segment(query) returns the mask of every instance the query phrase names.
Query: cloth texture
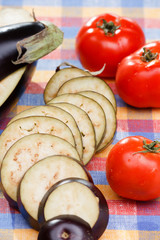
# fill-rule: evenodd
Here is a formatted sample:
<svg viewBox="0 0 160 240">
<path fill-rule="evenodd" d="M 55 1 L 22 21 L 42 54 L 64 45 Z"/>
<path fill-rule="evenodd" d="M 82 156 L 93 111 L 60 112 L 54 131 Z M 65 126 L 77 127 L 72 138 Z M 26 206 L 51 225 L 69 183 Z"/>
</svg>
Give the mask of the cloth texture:
<svg viewBox="0 0 160 240">
<path fill-rule="evenodd" d="M 93 16 L 108 12 L 115 13 L 121 16 L 126 16 L 136 20 L 143 29 L 148 42 L 160 39 L 160 20 L 159 16 L 160 10 L 160 0 L 65 0 L 0 0 L 0 7 L 22 7 L 30 12 L 34 9 L 35 15 L 38 20 L 49 20 L 59 27 L 64 33 L 64 39 L 63 44 L 54 51 L 41 59 L 37 63 L 36 70 L 27 88 L 20 98 L 13 110 L 5 119 L 1 115 L 0 124 L 0 134 L 9 120 L 16 114 L 33 106 L 44 105 L 43 94 L 44 89 L 51 76 L 53 75 L 57 66 L 65 61 L 78 67 L 82 68 L 75 52 L 75 38 L 80 28 L 85 21 Z M 155 140 L 160 138 L 160 109 L 139 109 L 133 108 L 124 103 L 122 99 L 118 96 L 114 80 L 106 79 L 105 81 L 110 85 L 115 95 L 117 103 L 117 129 L 112 144 L 100 153 L 96 154 L 89 163 L 87 167 L 91 174 L 94 182 L 104 195 L 107 201 L 109 208 L 109 222 L 107 228 L 99 240 L 156 240 L 160 239 L 160 198 L 151 201 L 141 202 L 124 199 L 120 197 L 112 191 L 107 181 L 105 172 L 107 155 L 109 151 L 118 141 L 127 136 L 140 135 Z M 31 228 L 20 213 L 9 206 L 1 191 L 0 192 L 0 240 L 36 240 L 39 233 Z"/>
</svg>

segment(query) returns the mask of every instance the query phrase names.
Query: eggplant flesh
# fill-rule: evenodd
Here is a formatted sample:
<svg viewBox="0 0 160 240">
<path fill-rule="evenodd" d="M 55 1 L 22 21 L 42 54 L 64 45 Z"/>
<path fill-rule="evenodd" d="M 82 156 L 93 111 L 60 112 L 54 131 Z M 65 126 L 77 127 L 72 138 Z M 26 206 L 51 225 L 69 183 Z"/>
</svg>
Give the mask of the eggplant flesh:
<svg viewBox="0 0 160 240">
<path fill-rule="evenodd" d="M 53 185 L 47 192 L 44 196 L 39 206 L 38 218 L 41 228 L 45 223 L 45 222 L 64 214 L 69 214 L 75 215 L 81 218 L 87 222 L 91 226 L 93 235 L 95 240 L 99 239 L 105 230 L 108 224 L 109 218 L 109 214 L 108 205 L 104 196 L 100 190 L 92 183 L 83 179 L 75 178 L 69 178 L 60 181 Z M 91 194 L 87 191 L 90 191 Z M 63 196 L 66 195 L 66 197 Z"/>
<path fill-rule="evenodd" d="M 19 69 L 1 81 L 0 82 L 0 122 L 4 120 L 8 115 L 9 117 L 9 112 L 13 111 L 18 101 L 18 100 L 25 90 L 31 80 L 36 68 L 36 61 L 35 63 L 29 64 L 29 65 Z"/>
<path fill-rule="evenodd" d="M 9 25 L 2 27 L 0 27 L 0 80 L 4 79 L 6 77 L 10 74 L 14 72 L 27 64 L 28 63 L 18 64 L 14 64 L 13 61 L 16 61 L 19 56 L 18 57 L 17 45 L 16 47 L 17 42 L 33 35 L 41 31 L 46 27 L 43 23 L 37 21 L 35 22 L 30 22 L 15 24 Z M 26 52 L 25 47 L 24 49 L 23 47 L 21 56 L 22 55 Z"/>
</svg>

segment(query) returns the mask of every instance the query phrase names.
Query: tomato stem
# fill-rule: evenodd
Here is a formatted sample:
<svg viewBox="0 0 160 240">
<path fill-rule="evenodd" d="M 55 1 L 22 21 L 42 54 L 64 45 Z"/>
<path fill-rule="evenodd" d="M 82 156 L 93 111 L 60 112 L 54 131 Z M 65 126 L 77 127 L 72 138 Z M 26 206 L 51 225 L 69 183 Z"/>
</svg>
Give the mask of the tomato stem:
<svg viewBox="0 0 160 240">
<path fill-rule="evenodd" d="M 114 37 L 115 32 L 119 27 L 120 29 L 120 25 L 118 26 L 117 26 L 112 22 L 114 21 L 111 21 L 107 22 L 106 20 L 101 18 L 96 24 L 97 28 L 99 28 L 103 30 L 105 35 L 109 35 L 110 32 L 112 37 L 113 35 Z"/>
<path fill-rule="evenodd" d="M 153 53 L 150 49 L 146 49 L 144 46 L 142 56 L 139 58 L 144 62 L 149 62 L 157 58 L 158 54 L 157 52 L 155 53 Z"/>
<path fill-rule="evenodd" d="M 139 151 L 132 154 L 143 153 L 148 153 L 146 152 L 156 153 L 160 153 L 160 151 L 157 150 L 160 150 L 160 142 L 158 141 L 154 141 L 149 144 L 146 143 L 146 140 L 143 140 L 143 148 L 147 150 L 145 150 Z M 157 148 L 156 146 L 157 144 Z"/>
</svg>

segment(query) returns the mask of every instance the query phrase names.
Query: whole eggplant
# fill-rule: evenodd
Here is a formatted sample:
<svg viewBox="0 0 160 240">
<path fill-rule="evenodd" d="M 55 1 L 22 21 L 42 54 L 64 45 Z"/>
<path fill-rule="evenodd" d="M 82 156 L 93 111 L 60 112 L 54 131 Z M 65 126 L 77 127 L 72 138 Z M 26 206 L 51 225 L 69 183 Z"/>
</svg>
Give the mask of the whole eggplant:
<svg viewBox="0 0 160 240">
<path fill-rule="evenodd" d="M 7 119 L 14 116 L 15 107 L 21 95 L 22 95 L 31 79 L 34 72 L 37 60 L 46 55 L 57 48 L 61 44 L 63 40 L 63 33 L 60 29 L 50 22 L 41 22 L 37 21 L 34 14 L 30 15 L 30 13 L 24 9 L 20 8 L 11 8 L 7 7 L 0 10 L 0 129 L 2 130 L 7 123 Z"/>
<path fill-rule="evenodd" d="M 36 22 L 30 22 L 14 24 L 2 27 L 0 27 L 0 80 L 4 79 L 6 77 L 10 74 L 14 72 L 27 64 L 28 63 L 18 64 L 14 64 L 13 61 L 16 61 L 18 57 L 17 44 L 17 42 L 33 35 L 41 31 L 45 28 L 44 24 L 38 21 L 34 21 Z M 26 53 L 25 52 L 25 48 L 22 49 L 22 54 Z"/>
</svg>

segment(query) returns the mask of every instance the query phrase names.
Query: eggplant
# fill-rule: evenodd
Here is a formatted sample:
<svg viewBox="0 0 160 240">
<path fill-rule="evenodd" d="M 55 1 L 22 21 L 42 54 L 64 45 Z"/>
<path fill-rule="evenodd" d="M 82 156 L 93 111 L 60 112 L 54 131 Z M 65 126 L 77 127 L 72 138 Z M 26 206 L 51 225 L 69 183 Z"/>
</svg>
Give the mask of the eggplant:
<svg viewBox="0 0 160 240">
<path fill-rule="evenodd" d="M 72 133 L 69 127 L 63 122 L 62 121 L 55 118 L 44 116 L 32 116 L 24 118 L 18 119 L 6 127 L 0 136 L 0 147 L 1 145 L 0 152 L 0 167 L 4 156 L 9 148 L 18 140 L 27 135 L 33 134 L 36 133 L 44 133 L 54 135 L 59 137 L 65 140 L 70 143 L 74 148 L 75 146 L 75 141 Z"/>
<path fill-rule="evenodd" d="M 9 116 L 9 112 L 12 111 L 15 107 L 19 98 L 23 93 L 31 79 L 35 70 L 36 62 L 33 64 L 29 64 L 29 65 L 19 69 L 6 77 L 2 80 L 0 80 L 0 122 L 3 121 L 4 123 L 4 118 L 8 117 Z M 32 16 L 25 10 L 21 8 L 2 8 L 0 11 L 0 27 L 8 26 L 12 24 L 15 24 L 23 22 L 33 22 L 34 20 Z M 8 67 L 7 65 L 6 65 L 5 68 L 5 72 Z M 3 60 L 2 58 L 1 65 Z"/>
<path fill-rule="evenodd" d="M 94 91 L 100 93 L 106 97 L 112 104 L 116 112 L 117 107 L 116 104 L 116 100 L 113 92 L 109 85 L 103 80 L 97 77 L 93 76 L 81 76 L 83 77 L 79 77 L 71 79 L 65 82 L 59 89 L 57 93 L 57 96 L 67 93 L 75 93 L 85 91 Z"/>
<path fill-rule="evenodd" d="M 66 63 L 62 63 L 62 64 L 56 68 L 55 74 L 51 77 L 46 86 L 44 92 L 44 99 L 45 103 L 49 102 L 52 98 L 56 97 L 58 91 L 61 86 L 67 81 L 73 78 L 79 77 L 82 76 L 91 76 L 91 74 L 87 71 L 85 71 L 76 67 L 72 66 L 66 68 L 60 69 L 61 65 L 65 65 L 66 65 Z M 68 66 L 68 63 L 67 65 Z"/>
<path fill-rule="evenodd" d="M 4 195 L 8 201 L 11 206 L 17 208 L 17 194 L 18 186 L 23 176 L 28 169 L 34 164 L 43 158 L 53 155 L 64 155 L 79 160 L 79 155 L 75 148 L 69 143 L 61 138 L 48 134 L 43 134 L 38 133 L 25 136 L 13 144 L 9 149 L 3 159 L 0 172 L 1 176 L 1 183 L 2 191 Z"/>
<path fill-rule="evenodd" d="M 17 201 L 19 209 L 23 216 L 33 228 L 39 230 L 38 218 L 37 213 L 38 215 L 38 210 L 39 204 L 47 190 L 52 186 L 59 181 L 63 179 L 74 177 L 81 178 L 93 182 L 92 177 L 82 164 L 78 161 L 70 157 L 59 155 L 54 156 L 50 156 L 41 160 L 29 168 L 24 175 L 19 186 L 18 190 L 18 194 Z"/>
<path fill-rule="evenodd" d="M 27 65 L 27 63 L 19 64 L 14 64 L 13 62 L 17 60 L 18 56 L 17 45 L 18 41 L 23 40 L 23 39 L 31 36 L 41 31 L 46 27 L 43 23 L 36 21 L 38 22 L 33 22 L 21 23 L 9 25 L 2 27 L 0 27 L 0 80 L 4 79 L 6 77 L 17 70 L 26 65 Z M 22 54 L 24 54 L 26 50 L 23 47 L 22 52 Z"/>
<path fill-rule="evenodd" d="M 77 216 L 73 215 L 61 215 L 46 221 L 39 231 L 38 240 L 65 240 L 94 240 L 93 233 L 92 235 L 92 230 L 89 224 L 81 218 Z"/>
<path fill-rule="evenodd" d="M 74 105 L 75 104 L 60 102 L 62 103 L 51 103 L 51 106 L 55 106 L 60 108 L 66 111 L 72 115 L 77 123 L 79 129 L 81 133 L 83 147 L 83 151 L 82 160 L 85 165 L 91 160 L 95 152 L 96 146 L 95 132 L 94 129 L 93 125 L 88 115 L 85 111 L 78 107 Z"/>
<path fill-rule="evenodd" d="M 7 124 L 9 125 L 14 121 L 18 119 L 23 118 L 30 116 L 44 116 L 53 117 L 57 118 L 65 123 L 71 130 L 73 134 L 75 140 L 76 148 L 80 156 L 80 158 L 82 158 L 83 152 L 82 139 L 80 131 L 76 122 L 72 115 L 70 114 L 66 111 L 58 107 L 49 105 L 39 105 L 41 106 L 32 107 L 28 109 L 21 112 L 11 119 L 11 121 Z"/>
<path fill-rule="evenodd" d="M 13 24 L 2 27 L 0 27 L 0 80 L 4 79 L 7 76 L 23 66 L 27 64 L 35 61 L 52 51 L 59 46 L 62 42 L 63 34 L 56 26 L 49 22 L 43 22 L 36 21 L 34 22 L 30 22 Z"/>
<path fill-rule="evenodd" d="M 102 140 L 104 136 L 106 127 L 106 120 L 104 111 L 100 104 L 94 100 L 85 96 L 81 95 L 77 93 L 67 93 L 58 96 L 52 99 L 48 104 L 53 103 L 65 102 L 73 104 L 85 111 L 88 115 L 91 120 L 95 131 L 96 143 L 96 147 L 98 147 Z"/>
<path fill-rule="evenodd" d="M 32 64 L 36 65 L 35 62 L 42 57 L 46 55 L 57 48 L 61 44 L 63 40 L 63 32 L 59 29 L 53 24 L 49 22 L 40 22 L 35 20 L 35 18 L 30 16 L 26 14 L 26 10 L 22 9 L 14 8 L 7 9 L 2 9 L 0 12 L 0 18 L 5 19 L 0 21 L 0 87 L 0 121 L 7 117 L 10 111 L 12 111 L 16 104 L 19 98 L 24 91 L 34 71 L 30 71 L 30 75 L 23 76 L 28 70 L 28 66 Z M 35 67 L 30 69 L 35 70 Z M 11 98 L 8 100 L 9 96 Z M 23 80 L 20 79 L 23 77 Z"/>
<path fill-rule="evenodd" d="M 83 179 L 77 178 L 69 178 L 60 181 L 52 186 L 47 192 L 44 196 L 39 206 L 38 216 L 38 220 L 41 226 L 47 221 L 51 219 L 60 215 L 67 214 L 75 215 L 81 218 L 87 222 L 91 226 L 94 238 L 94 239 L 98 240 L 105 230 L 108 224 L 109 216 L 108 204 L 107 204 L 106 200 L 100 190 L 92 183 Z"/>
<path fill-rule="evenodd" d="M 117 124 L 116 121 L 116 113 L 113 107 L 113 106 L 109 100 L 103 95 L 99 93 L 92 91 L 84 91 L 79 93 L 92 99 L 99 103 L 102 107 L 104 111 L 106 119 L 106 128 L 104 137 L 98 148 L 97 147 L 96 152 L 102 151 L 105 148 L 110 144 L 114 136 L 116 129 Z"/>
<path fill-rule="evenodd" d="M 1 81 L 0 82 L 0 126 L 2 121 L 3 123 L 4 121 L 4 119 L 10 117 L 9 113 L 14 111 L 14 110 L 19 99 L 22 95 L 30 82 L 33 75 L 35 71 L 36 67 L 36 62 L 35 62 L 31 64 L 30 64 L 25 67 L 19 69 L 5 78 Z"/>
</svg>

